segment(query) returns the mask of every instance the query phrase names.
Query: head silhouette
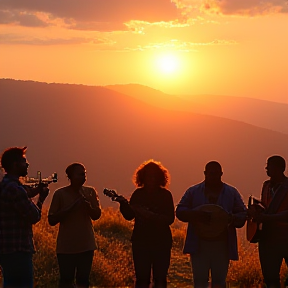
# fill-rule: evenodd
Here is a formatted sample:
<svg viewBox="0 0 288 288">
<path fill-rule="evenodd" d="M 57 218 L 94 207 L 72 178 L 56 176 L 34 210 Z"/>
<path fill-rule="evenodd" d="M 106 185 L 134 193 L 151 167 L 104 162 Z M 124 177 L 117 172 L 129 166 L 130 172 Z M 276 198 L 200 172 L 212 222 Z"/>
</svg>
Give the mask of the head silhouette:
<svg viewBox="0 0 288 288">
<path fill-rule="evenodd" d="M 72 163 L 67 167 L 65 171 L 69 180 L 70 180 L 72 186 L 73 185 L 78 186 L 82 186 L 86 181 L 86 170 L 84 165 L 80 163 Z"/>
<path fill-rule="evenodd" d="M 279 177 L 283 175 L 286 168 L 286 163 L 284 158 L 278 155 L 273 155 L 275 156 L 272 156 L 267 159 L 266 172 L 268 176 L 272 178 Z"/>
<path fill-rule="evenodd" d="M 134 178 L 133 181 L 136 187 L 150 186 L 167 187 L 169 184 L 170 180 L 170 176 L 168 170 L 159 162 L 155 161 L 152 159 L 149 160 L 141 164 L 136 170 L 134 174 Z"/>
<path fill-rule="evenodd" d="M 27 170 L 29 165 L 26 159 L 25 152 L 26 154 L 27 147 L 20 148 L 18 147 L 13 147 L 5 150 L 2 155 L 1 160 L 1 165 L 5 172 L 13 174 L 18 177 L 27 175 L 28 170 Z"/>
<path fill-rule="evenodd" d="M 214 185 L 212 184 L 217 184 L 221 183 L 221 178 L 223 174 L 221 164 L 216 161 L 211 161 L 206 164 L 204 173 L 205 177 L 205 183 L 209 185 L 209 184 Z"/>
</svg>

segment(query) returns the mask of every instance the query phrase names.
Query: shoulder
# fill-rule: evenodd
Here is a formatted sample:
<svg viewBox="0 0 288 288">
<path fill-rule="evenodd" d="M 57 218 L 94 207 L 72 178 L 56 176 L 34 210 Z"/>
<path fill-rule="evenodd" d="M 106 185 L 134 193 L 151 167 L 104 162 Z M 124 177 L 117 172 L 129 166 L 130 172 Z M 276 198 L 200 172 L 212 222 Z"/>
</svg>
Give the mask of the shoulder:
<svg viewBox="0 0 288 288">
<path fill-rule="evenodd" d="M 141 187 L 140 188 L 136 188 L 132 193 L 130 199 L 130 200 L 133 199 L 138 199 L 142 197 L 144 189 Z"/>
<path fill-rule="evenodd" d="M 82 187 L 85 191 L 94 192 L 92 191 L 96 192 L 96 189 L 94 187 L 90 186 L 82 186 Z"/>
<path fill-rule="evenodd" d="M 165 188 L 161 188 L 160 191 L 160 193 L 164 196 L 168 197 L 172 197 L 172 195 L 171 191 Z"/>
<path fill-rule="evenodd" d="M 59 188 L 54 191 L 53 198 L 55 196 L 56 197 L 61 195 L 67 193 L 68 189 L 68 186 L 63 187 Z"/>
<path fill-rule="evenodd" d="M 93 195 L 98 195 L 98 194 L 95 188 L 91 186 L 82 186 L 82 187 L 84 194 Z"/>
<path fill-rule="evenodd" d="M 269 180 L 267 180 L 263 182 L 263 187 L 265 187 L 269 186 L 269 185 L 271 181 Z"/>
<path fill-rule="evenodd" d="M 201 182 L 201 183 L 196 184 L 190 187 L 186 190 L 186 193 L 194 193 L 199 191 L 203 189 L 204 189 L 205 184 L 203 183 L 205 182 Z"/>
<path fill-rule="evenodd" d="M 1 190 L 3 194 L 4 195 L 13 197 L 17 197 L 20 195 L 26 195 L 27 193 L 25 189 L 22 184 L 18 181 L 9 179 L 4 177 L 4 178 L 1 182 Z"/>
<path fill-rule="evenodd" d="M 132 196 L 135 195 L 137 195 L 142 194 L 144 189 L 141 187 L 139 188 L 137 188 L 133 191 Z"/>
<path fill-rule="evenodd" d="M 229 184 L 225 183 L 224 184 L 225 190 L 229 192 L 229 193 L 238 194 L 239 194 L 239 192 L 236 187 L 233 186 Z"/>
</svg>

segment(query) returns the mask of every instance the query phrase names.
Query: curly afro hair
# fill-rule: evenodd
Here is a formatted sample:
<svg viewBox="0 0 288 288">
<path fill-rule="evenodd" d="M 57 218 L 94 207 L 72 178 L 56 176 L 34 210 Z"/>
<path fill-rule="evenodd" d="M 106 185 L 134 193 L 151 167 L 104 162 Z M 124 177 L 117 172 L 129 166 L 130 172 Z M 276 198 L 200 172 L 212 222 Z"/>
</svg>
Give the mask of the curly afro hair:
<svg viewBox="0 0 288 288">
<path fill-rule="evenodd" d="M 136 187 L 142 187 L 145 185 L 146 179 L 146 172 L 151 169 L 155 169 L 157 183 L 160 187 L 167 188 L 170 183 L 170 175 L 168 171 L 161 163 L 156 161 L 152 159 L 151 159 L 147 161 L 146 161 L 139 166 L 135 171 L 133 177 L 133 183 L 134 183 Z"/>
</svg>

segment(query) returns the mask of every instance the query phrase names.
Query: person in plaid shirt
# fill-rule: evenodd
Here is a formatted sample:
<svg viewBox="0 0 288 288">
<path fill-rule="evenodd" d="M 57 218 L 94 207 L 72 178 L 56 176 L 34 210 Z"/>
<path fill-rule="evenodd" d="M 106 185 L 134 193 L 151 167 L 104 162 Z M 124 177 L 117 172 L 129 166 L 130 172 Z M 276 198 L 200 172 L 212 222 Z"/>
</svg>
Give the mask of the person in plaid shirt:
<svg viewBox="0 0 288 288">
<path fill-rule="evenodd" d="M 47 187 L 40 186 L 36 188 L 27 190 L 19 181 L 19 177 L 26 176 L 29 165 L 25 156 L 26 148 L 11 147 L 4 151 L 1 158 L 1 165 L 6 173 L 0 185 L 0 263 L 4 280 L 3 287 L 14 287 L 29 288 L 33 287 L 33 273 L 32 256 L 35 251 L 33 241 L 32 225 L 38 222 L 41 217 L 41 211 L 42 205 L 49 192 Z M 36 205 L 30 199 L 39 193 L 38 201 Z"/>
</svg>

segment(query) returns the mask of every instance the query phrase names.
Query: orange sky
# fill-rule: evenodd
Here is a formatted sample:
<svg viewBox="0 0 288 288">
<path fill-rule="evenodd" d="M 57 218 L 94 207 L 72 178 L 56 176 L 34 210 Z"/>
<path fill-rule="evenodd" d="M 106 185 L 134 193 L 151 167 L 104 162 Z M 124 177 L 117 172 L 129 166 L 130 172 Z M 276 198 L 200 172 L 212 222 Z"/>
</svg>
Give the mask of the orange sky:
<svg viewBox="0 0 288 288">
<path fill-rule="evenodd" d="M 260 98 L 275 101 L 288 103 L 288 5 L 286 0 L 137 0 L 51 0 L 47 1 L 31 0 L 0 0 L 0 78 L 28 79 L 47 82 L 78 83 L 93 85 L 136 83 L 146 85 L 173 94 L 219 94 Z M 175 68 L 166 72 L 159 62 L 166 55 L 173 56 Z"/>
</svg>

